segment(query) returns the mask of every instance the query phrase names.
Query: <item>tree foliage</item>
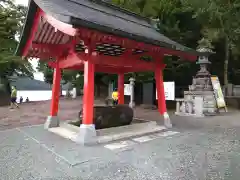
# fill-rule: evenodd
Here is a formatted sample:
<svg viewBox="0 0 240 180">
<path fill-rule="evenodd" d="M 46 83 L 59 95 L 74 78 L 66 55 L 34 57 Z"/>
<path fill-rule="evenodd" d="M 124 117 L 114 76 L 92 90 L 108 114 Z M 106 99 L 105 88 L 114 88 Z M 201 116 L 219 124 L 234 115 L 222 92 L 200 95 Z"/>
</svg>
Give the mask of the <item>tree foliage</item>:
<svg viewBox="0 0 240 180">
<path fill-rule="evenodd" d="M 16 37 L 19 36 L 20 32 L 21 31 L 26 12 L 26 8 L 22 6 L 16 5 L 10 0 L 3 0 L 5 1 L 0 1 L 0 45 L 1 43 L 0 50 L 0 79 L 4 80 L 5 81 L 9 80 L 9 77 L 15 74 L 16 75 L 22 75 L 33 76 L 33 69 L 30 63 L 26 60 L 22 60 L 21 58 L 14 55 L 18 44 Z"/>
<path fill-rule="evenodd" d="M 212 49 L 212 43 L 221 41 L 224 45 L 224 49 L 225 55 L 223 73 L 224 71 L 224 85 L 228 84 L 228 78 L 229 60 L 231 55 L 238 54 L 239 56 L 239 49 L 240 25 L 240 0 L 228 0 L 230 1 L 222 0 L 200 0 L 202 1 L 194 0 L 182 0 L 185 8 L 189 11 L 193 12 L 193 16 L 196 17 L 199 22 L 203 25 L 202 32 L 204 36 L 204 40 L 209 42 L 208 44 Z M 203 43 L 203 38 L 202 41 Z"/>
<path fill-rule="evenodd" d="M 213 49 L 216 53 L 209 58 L 212 60 L 212 73 L 219 76 L 220 80 L 227 84 L 229 79 L 231 82 L 239 84 L 240 72 L 239 50 L 240 50 L 239 36 L 240 30 L 240 21 L 238 17 L 240 17 L 240 0 L 200 0 L 202 1 L 196 0 L 108 0 L 114 4 L 123 8 L 152 19 L 153 26 L 158 29 L 159 32 L 176 41 L 191 48 L 195 49 L 200 46 L 209 47 Z M 169 56 L 165 56 L 164 61 L 167 65 L 164 72 L 165 81 L 173 80 L 179 85 L 190 85 L 192 77 L 196 72 L 198 67 L 194 63 L 185 61 L 179 57 Z M 116 80 L 118 76 L 112 76 L 102 73 L 96 73 L 95 78 L 96 86 L 100 85 L 107 84 L 109 80 Z M 134 76 L 137 81 L 145 81 L 154 79 L 154 74 L 150 72 L 145 73 L 130 73 L 126 75 L 125 80 L 128 80 L 130 76 Z M 74 77 L 77 72 L 68 72 L 66 77 L 63 78 L 71 81 L 75 81 Z M 46 77 L 53 72 L 49 70 L 44 70 Z"/>
<path fill-rule="evenodd" d="M 229 79 L 228 75 L 230 75 L 230 81 L 234 83 L 240 83 L 236 80 L 240 78 L 239 63 L 239 52 L 240 45 L 239 41 L 240 25 L 239 14 L 240 16 L 240 0 L 205 0 L 201 1 L 197 0 L 137 0 L 133 1 L 123 0 L 112 0 L 114 4 L 148 17 L 154 19 L 160 32 L 176 41 L 192 48 L 196 48 L 199 46 L 210 47 L 217 53 L 211 57 L 213 63 L 212 70 L 226 85 Z M 190 64 L 179 60 L 179 58 L 173 57 L 165 57 L 165 61 L 167 65 L 165 72 L 165 78 L 173 80 L 180 84 L 184 84 L 184 81 L 189 84 L 192 76 L 196 70 L 196 66 L 192 63 Z"/>
<path fill-rule="evenodd" d="M 157 28 L 159 32 L 172 39 L 173 40 L 183 44 L 192 48 L 196 48 L 198 46 L 197 41 L 202 37 L 201 32 L 201 24 L 196 21 L 192 16 L 191 12 L 185 10 L 180 0 L 137 0 L 133 1 L 123 0 L 111 0 L 114 4 L 137 13 L 148 18 L 152 19 L 153 26 Z M 179 57 L 169 56 L 164 57 L 164 61 L 167 65 L 164 74 L 165 80 L 175 80 L 179 84 L 186 84 L 190 82 L 195 69 L 196 71 L 195 65 L 191 65 L 194 67 L 190 69 L 190 63 L 186 61 L 182 61 Z M 154 74 L 149 72 L 145 73 L 138 73 L 134 74 L 137 80 L 141 81 L 150 80 L 154 80 Z M 187 82 L 185 77 L 189 77 Z"/>
</svg>

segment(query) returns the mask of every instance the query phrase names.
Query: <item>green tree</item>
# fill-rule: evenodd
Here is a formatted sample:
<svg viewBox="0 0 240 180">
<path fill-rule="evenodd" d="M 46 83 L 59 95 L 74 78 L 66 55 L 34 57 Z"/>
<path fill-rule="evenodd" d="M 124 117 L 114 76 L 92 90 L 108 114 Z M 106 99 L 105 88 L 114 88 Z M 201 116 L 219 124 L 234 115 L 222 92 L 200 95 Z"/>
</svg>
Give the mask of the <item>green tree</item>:
<svg viewBox="0 0 240 180">
<path fill-rule="evenodd" d="M 53 82 L 53 75 L 54 69 L 52 69 L 52 68 L 48 66 L 48 64 L 43 61 L 39 60 L 41 61 L 38 61 L 37 71 L 38 69 L 38 71 L 43 73 L 44 77 L 44 81 L 47 83 L 52 84 Z"/>
<path fill-rule="evenodd" d="M 39 59 L 37 69 L 38 71 L 43 73 L 44 77 L 44 81 L 47 83 L 52 84 L 53 82 L 53 77 L 54 69 L 48 66 L 48 64 L 44 61 Z M 78 73 L 80 76 L 82 73 L 82 72 L 74 70 L 63 69 L 62 72 L 62 79 L 64 82 L 65 83 L 71 82 L 73 86 L 77 86 L 78 82 L 77 81 L 78 78 L 77 77 Z M 82 82 L 81 84 L 83 84 Z"/>
<path fill-rule="evenodd" d="M 15 5 L 11 0 L 0 1 L 0 45 L 1 43 L 0 50 L 0 81 L 5 82 L 4 84 L 8 84 L 10 79 L 8 78 L 11 76 L 15 74 L 16 75 L 24 76 L 25 75 L 32 77 L 33 77 L 33 69 L 30 63 L 26 60 L 21 59 L 21 58 L 14 55 L 18 44 L 16 37 L 19 36 L 23 24 L 23 20 L 25 16 L 26 10 L 26 8 L 22 6 Z"/>
<path fill-rule="evenodd" d="M 190 47 L 195 48 L 198 46 L 197 42 L 202 36 L 200 31 L 202 26 L 192 17 L 193 13 L 189 11 L 186 11 L 183 5 L 180 0 L 138 0 L 134 1 L 122 0 L 112 0 L 113 3 L 124 8 L 140 14 L 141 15 L 152 19 L 153 26 L 161 33 L 165 35 L 173 40 Z M 179 57 L 167 56 L 163 59 L 167 65 L 167 66 L 164 72 L 165 74 L 165 80 L 174 80 L 180 84 L 189 84 L 192 76 L 195 72 L 195 65 L 186 61 L 182 61 Z M 132 74 L 139 81 L 151 80 L 155 78 L 153 73 L 145 72 L 147 73 L 136 73 Z M 189 77 L 187 82 L 185 77 Z"/>
<path fill-rule="evenodd" d="M 209 41 L 208 46 L 212 46 L 213 42 L 221 41 L 224 45 L 224 49 L 225 53 L 223 73 L 224 75 L 224 85 L 228 85 L 228 77 L 229 69 L 228 71 L 230 55 L 234 53 L 239 51 L 239 47 L 240 23 L 239 16 L 240 18 L 240 1 L 238 0 L 224 1 L 226 0 L 200 0 L 202 1 L 194 0 L 182 0 L 187 10 L 194 13 L 194 15 L 201 24 L 203 24 L 202 33 L 206 41 Z"/>
</svg>

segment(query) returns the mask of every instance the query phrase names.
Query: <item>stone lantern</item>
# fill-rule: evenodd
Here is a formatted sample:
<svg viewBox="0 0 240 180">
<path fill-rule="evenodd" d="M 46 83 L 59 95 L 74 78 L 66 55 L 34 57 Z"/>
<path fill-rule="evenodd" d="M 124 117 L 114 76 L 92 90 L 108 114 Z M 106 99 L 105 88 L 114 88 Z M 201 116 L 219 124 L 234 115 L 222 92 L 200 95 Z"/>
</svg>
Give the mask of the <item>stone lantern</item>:
<svg viewBox="0 0 240 180">
<path fill-rule="evenodd" d="M 213 53 L 210 49 L 204 48 L 200 48 L 196 51 L 200 52 L 200 55 L 197 62 L 195 63 L 199 64 L 200 68 L 199 70 L 193 78 L 192 81 L 192 85 L 189 86 L 189 90 L 188 91 L 184 91 L 184 99 L 182 100 L 178 100 L 179 102 L 177 102 L 177 107 L 179 107 L 178 103 L 182 101 L 182 103 L 181 107 L 177 110 L 175 114 L 180 115 L 192 115 L 200 117 L 207 115 L 215 115 L 217 111 L 216 101 L 215 99 L 214 92 L 211 80 L 211 75 L 208 70 L 208 65 L 212 63 L 208 60 L 209 55 Z"/>
</svg>

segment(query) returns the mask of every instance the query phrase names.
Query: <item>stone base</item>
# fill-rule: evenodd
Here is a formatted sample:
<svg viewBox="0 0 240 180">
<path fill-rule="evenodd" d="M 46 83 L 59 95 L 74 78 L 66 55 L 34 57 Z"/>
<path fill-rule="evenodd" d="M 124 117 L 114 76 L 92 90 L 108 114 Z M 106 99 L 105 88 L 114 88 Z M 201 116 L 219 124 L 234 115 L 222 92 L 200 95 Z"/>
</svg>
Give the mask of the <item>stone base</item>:
<svg viewBox="0 0 240 180">
<path fill-rule="evenodd" d="M 95 125 L 91 124 L 89 125 L 81 124 L 80 126 L 80 130 L 75 140 L 78 144 L 85 145 L 89 145 L 96 144 L 97 142 L 97 136 L 95 128 Z"/>
<path fill-rule="evenodd" d="M 203 102 L 195 102 L 193 103 L 197 105 L 196 106 L 197 110 L 200 110 L 203 114 L 207 115 L 208 113 L 213 114 L 217 112 L 217 107 L 216 100 L 214 95 L 214 91 L 184 91 L 184 99 L 191 100 L 193 100 L 197 98 L 203 98 Z M 198 114 L 197 112 L 194 113 Z"/>
<path fill-rule="evenodd" d="M 144 121 L 141 123 L 132 124 L 125 126 L 115 127 L 103 129 L 96 130 L 96 134 L 94 131 L 93 127 L 90 127 L 90 133 L 85 124 L 85 127 L 81 126 L 80 133 L 79 131 L 79 127 L 67 123 L 66 121 L 60 124 L 60 127 L 54 128 L 50 128 L 49 131 L 74 142 L 77 143 L 85 145 L 90 144 L 88 145 L 104 144 L 109 142 L 122 140 L 137 137 L 143 136 L 155 133 L 159 133 L 166 130 L 166 127 L 158 124 L 156 123 L 160 121 L 152 121 L 142 120 L 138 119 L 138 121 Z M 91 138 L 89 144 L 89 133 Z M 89 125 L 87 126 L 91 126 L 93 125 Z"/>
<path fill-rule="evenodd" d="M 179 112 L 175 112 L 175 115 L 179 116 L 183 116 L 196 117 L 206 117 L 204 116 L 206 115 L 202 114 L 197 115 L 199 114 L 194 114 Z"/>
<path fill-rule="evenodd" d="M 129 105 L 129 107 L 134 108 L 135 106 L 135 102 L 130 102 Z"/>
<path fill-rule="evenodd" d="M 163 114 L 164 118 L 164 126 L 167 128 L 172 128 L 172 124 L 169 116 L 167 112 L 166 112 Z"/>
<path fill-rule="evenodd" d="M 60 123 L 60 122 L 57 116 L 48 116 L 46 121 L 44 125 L 44 128 L 47 129 L 57 127 L 59 127 Z"/>
</svg>

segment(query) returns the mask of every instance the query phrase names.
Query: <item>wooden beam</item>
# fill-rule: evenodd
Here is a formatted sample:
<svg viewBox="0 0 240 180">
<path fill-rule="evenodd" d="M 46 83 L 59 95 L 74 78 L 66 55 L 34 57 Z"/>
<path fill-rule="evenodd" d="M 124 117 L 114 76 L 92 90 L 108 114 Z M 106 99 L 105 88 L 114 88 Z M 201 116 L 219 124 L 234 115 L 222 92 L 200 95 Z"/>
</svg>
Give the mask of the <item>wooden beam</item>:
<svg viewBox="0 0 240 180">
<path fill-rule="evenodd" d="M 93 63 L 97 65 L 104 66 L 109 66 L 119 68 L 136 69 L 141 70 L 142 68 L 143 72 L 145 69 L 154 69 L 155 65 L 154 66 L 154 62 L 146 62 L 142 60 L 130 59 L 123 58 L 119 57 L 114 57 L 99 55 L 95 55 L 97 56 L 92 55 L 93 57 Z M 77 54 L 73 52 L 71 52 L 67 57 L 60 60 L 59 65 L 60 68 L 69 68 L 74 66 L 78 66 L 82 64 L 83 64 L 83 62 L 87 60 L 87 54 L 83 53 Z"/>
<path fill-rule="evenodd" d="M 76 66 L 78 66 L 84 64 L 84 58 L 79 58 L 77 54 L 73 52 L 69 53 L 66 57 L 61 58 L 59 62 L 59 67 L 63 69 L 64 68 L 70 68 Z"/>
<path fill-rule="evenodd" d="M 128 73 L 133 72 L 152 72 L 155 70 L 152 68 L 141 69 L 131 68 L 122 68 L 107 66 L 103 66 L 95 65 L 95 72 L 100 72 L 110 74 Z M 76 70 L 83 71 L 83 63 L 82 65 L 74 66 L 67 69 L 70 69 Z"/>
<path fill-rule="evenodd" d="M 55 44 L 39 43 L 33 43 L 32 46 L 32 48 L 41 49 L 45 49 L 51 52 L 51 51 L 55 51 L 53 52 L 57 51 L 58 53 L 66 50 L 72 47 L 72 45 L 70 44 Z"/>
<path fill-rule="evenodd" d="M 122 57 L 124 58 L 120 57 L 102 56 L 96 56 L 96 58 L 94 58 L 94 62 L 95 64 L 104 65 L 119 67 L 126 68 L 133 68 L 139 69 L 152 68 L 154 67 L 154 63 L 152 62 L 146 62 L 142 60 L 138 59 L 132 59 L 133 56 L 128 57 L 130 58 Z"/>
<path fill-rule="evenodd" d="M 41 17 L 43 13 L 41 9 L 37 9 L 37 11 L 34 17 L 33 25 L 32 26 L 29 36 L 22 52 L 22 56 L 24 57 L 27 56 L 29 50 L 31 46 L 34 39 L 36 33 L 38 29 L 38 25 Z"/>
<path fill-rule="evenodd" d="M 136 49 L 134 48 L 145 50 L 149 52 L 149 56 L 150 54 L 165 55 L 170 55 L 179 56 L 185 58 L 189 60 L 194 61 L 197 59 L 197 55 L 193 55 L 192 53 L 184 52 L 180 50 L 175 50 L 170 48 L 153 45 L 140 42 L 137 42 L 133 40 L 108 34 L 100 32 L 96 30 L 90 30 L 86 28 L 80 28 L 79 30 L 79 34 L 83 40 L 87 40 L 91 39 L 93 43 L 94 42 L 99 43 L 99 42 L 104 43 L 116 44 L 121 45 L 126 48 L 131 49 Z"/>
</svg>

